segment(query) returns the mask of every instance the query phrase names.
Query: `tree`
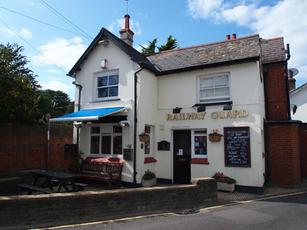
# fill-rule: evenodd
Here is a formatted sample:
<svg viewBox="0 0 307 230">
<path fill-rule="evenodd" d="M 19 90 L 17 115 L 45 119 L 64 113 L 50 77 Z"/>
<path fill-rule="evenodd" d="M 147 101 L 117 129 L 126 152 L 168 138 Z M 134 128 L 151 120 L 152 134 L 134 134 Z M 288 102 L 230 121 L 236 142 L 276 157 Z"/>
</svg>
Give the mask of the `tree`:
<svg viewBox="0 0 307 230">
<path fill-rule="evenodd" d="M 51 116 L 52 117 L 56 117 L 73 111 L 73 107 L 71 105 L 72 103 L 69 98 L 67 94 L 61 91 L 56 91 L 48 89 L 49 90 L 42 90 L 38 91 L 39 98 L 38 99 L 38 107 L 40 114 L 41 117 L 44 117 L 48 112 Z"/>
<path fill-rule="evenodd" d="M 151 41 L 149 41 L 149 43 L 147 47 L 141 46 L 142 50 L 141 52 L 146 55 L 150 55 L 155 53 L 156 48 L 157 38 L 156 38 Z"/>
<path fill-rule="evenodd" d="M 144 47 L 145 46 L 141 46 L 142 50 L 141 52 L 146 55 L 150 55 L 156 53 L 156 49 L 158 49 L 159 52 L 173 49 L 178 48 L 178 43 L 176 39 L 171 35 L 169 36 L 168 37 L 166 43 L 161 45 L 158 48 L 157 43 L 157 38 L 156 38 L 149 42 L 148 46 Z"/>
<path fill-rule="evenodd" d="M 8 44 L 6 45 L 0 44 L 0 122 L 34 122 L 37 116 L 37 99 L 36 90 L 40 87 L 32 70 L 27 68 L 28 61 L 26 57 L 22 55 L 23 47 L 19 46 L 16 44 Z"/>
<path fill-rule="evenodd" d="M 176 39 L 171 36 L 173 35 L 171 35 L 167 38 L 167 42 L 163 45 L 162 45 L 159 47 L 158 48 L 159 52 L 167 50 L 169 50 L 173 49 L 178 48 L 178 44 Z"/>
</svg>

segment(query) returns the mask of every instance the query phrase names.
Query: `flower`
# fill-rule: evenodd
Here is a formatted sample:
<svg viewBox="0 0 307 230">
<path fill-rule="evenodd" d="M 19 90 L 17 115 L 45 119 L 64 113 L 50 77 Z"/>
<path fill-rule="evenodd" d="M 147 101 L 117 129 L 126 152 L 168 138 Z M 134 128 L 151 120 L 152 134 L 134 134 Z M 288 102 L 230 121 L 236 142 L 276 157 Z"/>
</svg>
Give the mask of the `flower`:
<svg viewBox="0 0 307 230">
<path fill-rule="evenodd" d="M 226 183 L 228 184 L 232 184 L 236 183 L 236 180 L 223 174 L 222 172 L 218 172 L 214 174 L 213 178 L 218 182 Z"/>
</svg>

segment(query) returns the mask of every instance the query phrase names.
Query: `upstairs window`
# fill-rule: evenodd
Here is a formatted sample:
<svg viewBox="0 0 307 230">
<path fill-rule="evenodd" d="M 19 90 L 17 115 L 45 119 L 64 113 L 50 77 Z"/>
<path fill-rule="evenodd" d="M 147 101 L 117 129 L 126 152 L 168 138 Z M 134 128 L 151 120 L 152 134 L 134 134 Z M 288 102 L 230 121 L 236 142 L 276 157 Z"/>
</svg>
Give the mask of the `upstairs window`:
<svg viewBox="0 0 307 230">
<path fill-rule="evenodd" d="M 118 93 L 119 77 L 118 70 L 114 71 L 110 71 L 103 73 L 99 74 L 97 78 L 97 98 L 102 99 L 104 99 L 118 97 Z"/>
<path fill-rule="evenodd" d="M 230 74 L 219 74 L 221 75 L 217 75 L 210 77 L 200 77 L 199 80 L 199 103 L 204 103 L 209 102 L 207 103 L 217 102 L 221 102 L 230 100 L 229 76 L 229 75 Z"/>
</svg>

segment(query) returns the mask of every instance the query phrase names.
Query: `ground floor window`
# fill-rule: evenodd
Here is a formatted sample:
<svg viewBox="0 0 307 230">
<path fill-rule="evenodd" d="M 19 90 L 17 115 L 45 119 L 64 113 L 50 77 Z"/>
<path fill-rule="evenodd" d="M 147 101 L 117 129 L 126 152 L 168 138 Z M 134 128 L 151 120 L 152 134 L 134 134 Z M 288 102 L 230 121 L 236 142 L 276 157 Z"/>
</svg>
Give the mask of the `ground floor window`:
<svg viewBox="0 0 307 230">
<path fill-rule="evenodd" d="M 192 133 L 192 157 L 199 158 L 207 158 L 207 130 L 205 129 L 201 130 L 194 130 Z"/>
<path fill-rule="evenodd" d="M 105 129 L 101 126 L 93 126 L 95 127 L 91 127 L 90 146 L 90 150 L 91 154 L 115 155 L 123 154 L 122 153 L 122 127 L 118 126 L 113 126 L 113 129 Z"/>
<path fill-rule="evenodd" d="M 144 153 L 148 155 L 149 154 L 151 154 L 154 150 L 153 151 L 154 147 L 153 145 L 154 143 L 153 139 L 154 129 L 153 131 L 154 127 L 155 126 L 145 125 L 145 133 L 149 136 L 149 140 L 145 143 L 144 149 L 145 147 Z"/>
</svg>

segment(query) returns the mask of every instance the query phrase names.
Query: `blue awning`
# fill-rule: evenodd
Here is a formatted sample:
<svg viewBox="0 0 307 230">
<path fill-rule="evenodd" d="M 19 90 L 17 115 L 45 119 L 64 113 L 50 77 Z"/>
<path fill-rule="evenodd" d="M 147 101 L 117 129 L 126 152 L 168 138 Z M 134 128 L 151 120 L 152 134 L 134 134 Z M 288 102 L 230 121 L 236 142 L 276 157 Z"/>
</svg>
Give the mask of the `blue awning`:
<svg viewBox="0 0 307 230">
<path fill-rule="evenodd" d="M 126 108 L 124 107 L 110 107 L 112 108 L 108 108 L 88 109 L 83 109 L 77 112 L 70 113 L 56 118 L 52 118 L 51 117 L 50 122 L 56 122 L 75 121 L 88 121 L 99 120 L 99 118 L 111 115 L 115 113 L 117 113 L 124 110 Z"/>
</svg>

